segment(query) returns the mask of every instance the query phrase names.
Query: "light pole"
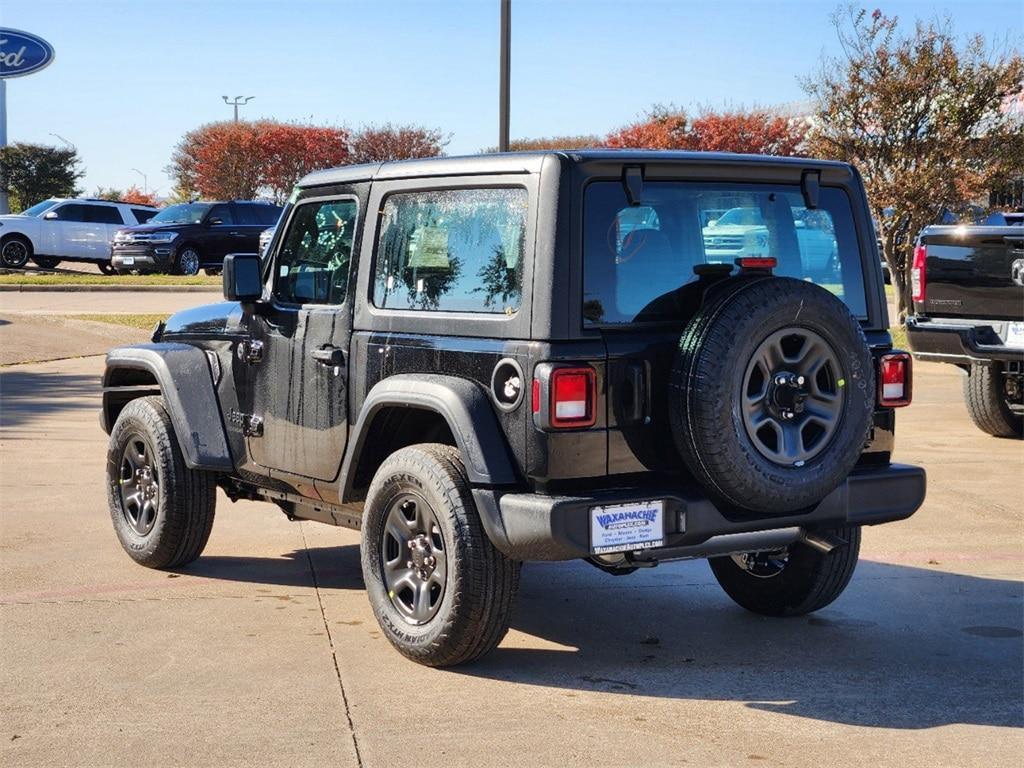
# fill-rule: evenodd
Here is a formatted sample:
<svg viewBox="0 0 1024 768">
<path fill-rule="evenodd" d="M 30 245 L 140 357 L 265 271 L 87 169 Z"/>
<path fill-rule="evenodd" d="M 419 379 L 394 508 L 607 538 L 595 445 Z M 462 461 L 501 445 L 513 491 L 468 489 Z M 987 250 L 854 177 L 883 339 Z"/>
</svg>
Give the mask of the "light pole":
<svg viewBox="0 0 1024 768">
<path fill-rule="evenodd" d="M 238 106 L 246 104 L 254 98 L 253 96 L 243 97 L 237 95 L 233 101 L 229 100 L 229 96 L 221 96 L 226 104 L 234 107 L 234 122 L 239 122 L 239 117 Z"/>
<path fill-rule="evenodd" d="M 53 132 L 51 132 L 48 134 L 62 141 L 69 149 L 75 149 L 75 145 L 71 143 L 71 142 L 61 135 Z"/>
<path fill-rule="evenodd" d="M 499 137 L 498 148 L 500 152 L 509 152 L 509 117 L 510 83 L 510 10 L 511 0 L 500 0 L 500 21 L 499 112 Z"/>
<path fill-rule="evenodd" d="M 143 188 L 143 195 L 147 194 L 148 190 L 148 182 L 146 174 L 135 168 L 132 168 L 132 170 L 142 176 L 144 185 Z"/>
</svg>

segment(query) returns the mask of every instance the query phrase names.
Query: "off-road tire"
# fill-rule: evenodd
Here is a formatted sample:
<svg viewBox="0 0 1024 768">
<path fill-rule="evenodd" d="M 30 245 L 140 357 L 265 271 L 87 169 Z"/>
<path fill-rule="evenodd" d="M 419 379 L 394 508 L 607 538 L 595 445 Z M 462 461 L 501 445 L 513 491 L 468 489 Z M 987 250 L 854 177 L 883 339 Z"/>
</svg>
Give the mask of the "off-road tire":
<svg viewBox="0 0 1024 768">
<path fill-rule="evenodd" d="M 777 575 L 766 577 L 754 576 L 742 567 L 731 557 L 718 557 L 708 559 L 712 572 L 726 593 L 740 606 L 752 612 L 768 616 L 797 616 L 816 611 L 830 604 L 844 591 L 852 576 L 858 560 L 861 537 L 861 527 L 847 527 L 828 532 L 830 536 L 844 542 L 827 554 L 800 542 L 789 546 L 787 563 Z"/>
<path fill-rule="evenodd" d="M 1014 414 L 1006 400 L 1003 390 L 1002 366 L 996 362 L 990 365 L 973 364 L 963 381 L 963 391 L 965 403 L 971 419 L 978 428 L 993 436 L 1011 438 L 1021 438 L 1024 433 L 1024 417 Z"/>
<path fill-rule="evenodd" d="M 115 531 L 123 548 L 136 562 L 151 568 L 176 568 L 191 562 L 200 556 L 209 538 L 215 515 L 216 490 L 214 473 L 188 468 L 185 463 L 163 397 L 149 396 L 130 401 L 121 412 L 110 435 L 107 462 L 107 479 L 108 503 Z M 159 487 L 157 511 L 150 532 L 141 536 L 131 525 L 121 497 L 121 470 L 125 448 L 128 441 L 140 436 L 149 450 Z"/>
<path fill-rule="evenodd" d="M 33 246 L 29 239 L 19 234 L 13 234 L 0 239 L 0 267 L 15 269 L 22 269 L 33 255 Z"/>
<path fill-rule="evenodd" d="M 685 465 L 715 501 L 729 507 L 777 515 L 808 508 L 823 499 L 846 479 L 859 457 L 866 440 L 875 403 L 875 376 L 871 354 L 860 325 L 842 302 L 827 290 L 807 282 L 788 278 L 752 277 L 726 281 L 710 294 L 681 336 L 671 376 L 669 411 L 674 440 Z M 840 370 L 835 383 L 846 390 L 831 438 L 822 441 L 819 452 L 807 461 L 786 465 L 769 460 L 757 448 L 742 419 L 744 372 L 762 342 L 783 329 L 805 329 L 814 333 L 828 345 Z"/>
<path fill-rule="evenodd" d="M 110 261 L 98 262 L 97 267 L 102 274 L 106 276 L 113 276 L 121 274 L 127 274 L 130 270 L 118 270 L 114 268 Z"/>
<path fill-rule="evenodd" d="M 32 261 L 41 268 L 46 269 L 55 269 L 61 262 L 61 258 L 46 256 L 33 256 Z"/>
<path fill-rule="evenodd" d="M 473 661 L 496 647 L 506 633 L 518 585 L 521 564 L 506 557 L 489 541 L 476 510 L 460 456 L 455 448 L 441 444 L 420 444 L 401 449 L 384 460 L 370 486 L 364 507 L 361 552 L 362 571 L 369 601 L 383 633 L 400 653 L 415 662 L 434 667 L 446 667 Z M 420 495 L 430 505 L 443 539 L 447 571 L 444 593 L 433 617 L 423 624 L 410 624 L 392 602 L 385 582 L 383 556 L 385 520 L 393 502 L 409 491 Z"/>
</svg>

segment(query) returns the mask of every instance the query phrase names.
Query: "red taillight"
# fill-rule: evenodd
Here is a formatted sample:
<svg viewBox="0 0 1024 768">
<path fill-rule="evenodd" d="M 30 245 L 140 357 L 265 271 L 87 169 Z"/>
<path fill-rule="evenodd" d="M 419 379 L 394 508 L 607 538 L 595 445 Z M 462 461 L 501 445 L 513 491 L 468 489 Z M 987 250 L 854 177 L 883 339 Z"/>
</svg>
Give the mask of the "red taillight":
<svg viewBox="0 0 1024 768">
<path fill-rule="evenodd" d="M 551 371 L 550 382 L 550 408 L 549 419 L 552 427 L 585 427 L 593 425 L 596 419 L 594 404 L 596 385 L 596 374 L 592 368 L 556 368 Z"/>
<path fill-rule="evenodd" d="M 892 352 L 882 355 L 879 359 L 879 385 L 878 402 L 880 406 L 893 408 L 906 406 L 911 403 L 912 393 L 912 358 L 907 352 Z"/>
<path fill-rule="evenodd" d="M 532 383 L 531 401 L 532 405 L 532 412 L 535 414 L 539 413 L 541 409 L 541 396 L 540 394 L 541 388 L 539 379 L 534 379 Z"/>
<path fill-rule="evenodd" d="M 743 270 L 765 270 L 770 271 L 777 267 L 777 260 L 773 257 L 743 257 L 735 259 L 735 263 Z"/>
<path fill-rule="evenodd" d="M 915 246 L 911 272 L 912 301 L 922 303 L 926 300 L 926 269 L 927 247 L 924 245 Z"/>
</svg>

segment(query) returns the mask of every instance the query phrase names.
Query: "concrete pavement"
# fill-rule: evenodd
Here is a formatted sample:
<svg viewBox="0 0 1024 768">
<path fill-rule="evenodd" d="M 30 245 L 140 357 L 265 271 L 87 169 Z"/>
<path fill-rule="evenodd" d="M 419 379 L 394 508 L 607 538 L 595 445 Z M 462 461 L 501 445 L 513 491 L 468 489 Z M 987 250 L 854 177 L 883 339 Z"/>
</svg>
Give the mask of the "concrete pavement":
<svg viewBox="0 0 1024 768">
<path fill-rule="evenodd" d="M 4 315 L 105 313 L 132 314 L 170 314 L 185 308 L 222 301 L 222 294 L 216 291 L 174 292 L 112 291 L 60 292 L 0 292 L 0 314 Z"/>
<path fill-rule="evenodd" d="M 794 765 L 1017 766 L 1024 744 L 1022 644 L 1024 448 L 1020 442 L 991 439 L 971 426 L 959 397 L 959 374 L 945 366 L 918 365 L 914 405 L 899 415 L 897 459 L 929 468 L 929 500 L 915 518 L 865 531 L 861 566 L 839 601 L 812 617 L 773 621 L 740 611 L 716 586 L 704 562 L 671 564 L 616 579 L 580 563 L 526 565 L 511 632 L 498 650 L 478 664 L 448 672 L 425 669 L 402 659 L 379 633 L 361 586 L 357 533 L 310 523 L 290 523 L 272 505 L 219 500 L 217 523 L 204 557 L 178 574 L 137 567 L 120 549 L 112 532 L 103 491 L 105 439 L 97 423 L 99 357 L 8 367 L 0 375 L 0 691 L 0 763 L 7 765 L 417 765 Z"/>
</svg>

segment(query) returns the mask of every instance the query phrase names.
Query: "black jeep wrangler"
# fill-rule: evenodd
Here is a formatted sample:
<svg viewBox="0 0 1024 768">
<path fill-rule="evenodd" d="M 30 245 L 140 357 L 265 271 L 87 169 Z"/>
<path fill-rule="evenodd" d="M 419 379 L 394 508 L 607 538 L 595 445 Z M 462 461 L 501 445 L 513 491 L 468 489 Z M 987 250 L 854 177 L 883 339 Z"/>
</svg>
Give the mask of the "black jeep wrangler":
<svg viewBox="0 0 1024 768">
<path fill-rule="evenodd" d="M 917 511 L 926 493 L 923 469 L 893 463 L 894 409 L 910 402 L 910 357 L 892 349 L 875 238 L 861 180 L 848 165 L 810 160 L 666 152 L 587 151 L 511 154 L 363 165 L 313 173 L 300 181 L 265 256 L 234 254 L 224 261 L 225 303 L 183 311 L 155 330 L 152 343 L 114 349 L 107 357 L 101 422 L 110 436 L 107 477 L 113 526 L 127 553 L 145 566 L 175 569 L 200 556 L 212 527 L 217 486 L 229 497 L 273 501 L 290 517 L 360 529 L 363 576 L 372 607 L 385 634 L 400 652 L 421 663 L 443 667 L 475 659 L 496 646 L 506 632 L 522 561 L 584 559 L 610 574 L 623 574 L 664 561 L 707 557 L 724 590 L 743 607 L 768 615 L 798 615 L 826 606 L 844 590 L 857 562 L 861 526 L 903 519 Z"/>
</svg>

